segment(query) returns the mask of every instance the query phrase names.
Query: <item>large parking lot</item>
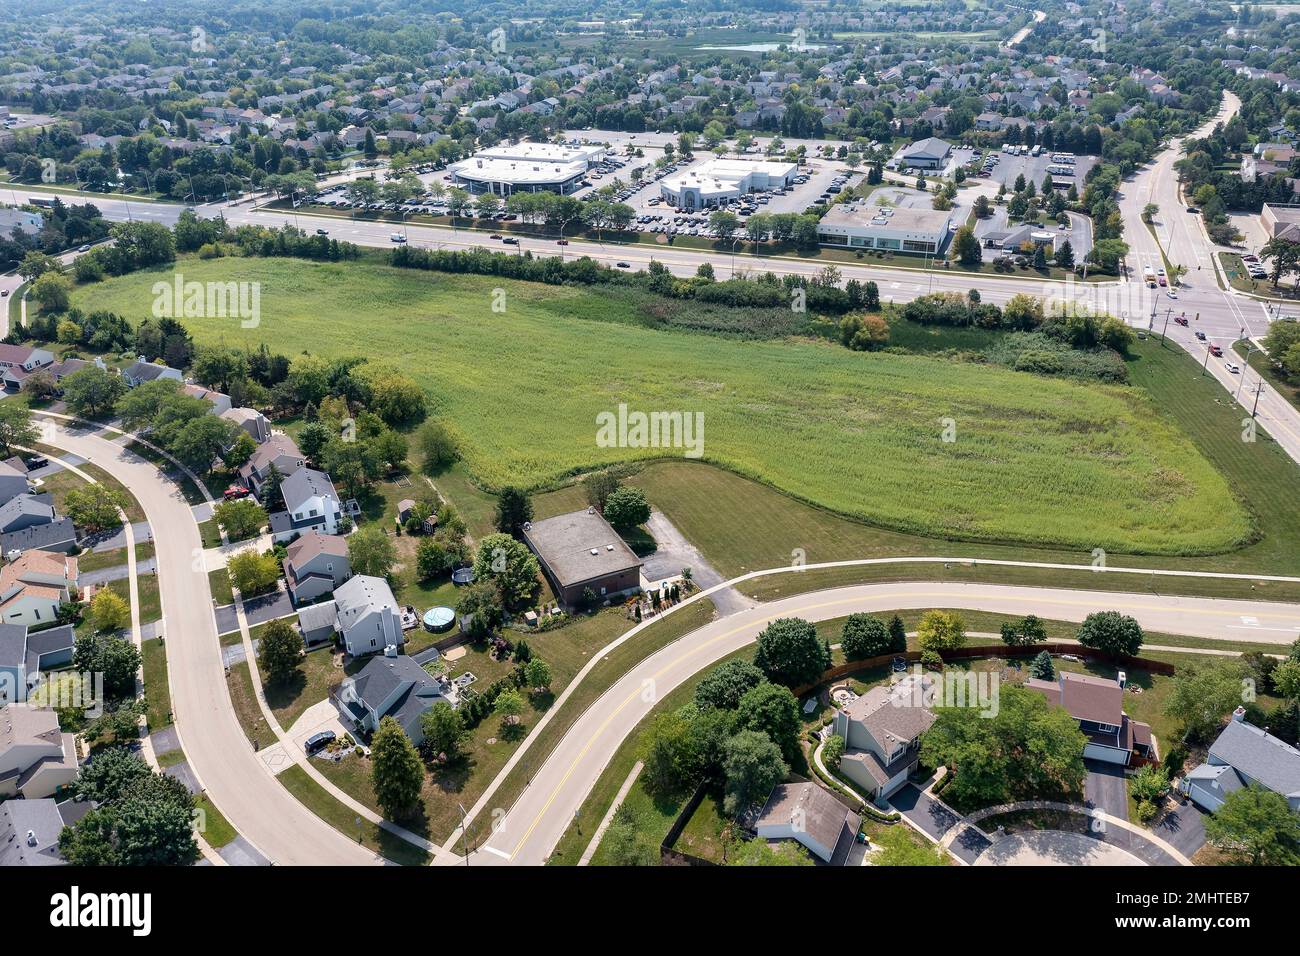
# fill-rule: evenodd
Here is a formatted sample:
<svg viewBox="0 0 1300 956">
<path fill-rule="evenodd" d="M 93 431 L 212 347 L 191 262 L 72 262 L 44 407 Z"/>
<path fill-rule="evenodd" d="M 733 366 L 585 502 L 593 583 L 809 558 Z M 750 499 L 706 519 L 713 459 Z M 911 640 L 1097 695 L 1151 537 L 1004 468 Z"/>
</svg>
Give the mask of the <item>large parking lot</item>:
<svg viewBox="0 0 1300 956">
<path fill-rule="evenodd" d="M 1082 194 L 1086 177 L 1097 161 L 1096 157 L 1055 153 L 1043 150 L 1037 157 L 1028 153 L 1012 155 L 1004 151 L 990 151 L 984 159 L 996 158 L 996 162 L 992 163 L 989 178 L 998 183 L 1005 184 L 1009 192 L 1013 187 L 1018 176 L 1023 175 L 1027 183 L 1032 182 L 1039 191 L 1050 167 L 1073 170 L 1073 181 L 1078 192 Z M 1053 155 L 1068 156 L 1069 161 L 1053 161 Z"/>
</svg>

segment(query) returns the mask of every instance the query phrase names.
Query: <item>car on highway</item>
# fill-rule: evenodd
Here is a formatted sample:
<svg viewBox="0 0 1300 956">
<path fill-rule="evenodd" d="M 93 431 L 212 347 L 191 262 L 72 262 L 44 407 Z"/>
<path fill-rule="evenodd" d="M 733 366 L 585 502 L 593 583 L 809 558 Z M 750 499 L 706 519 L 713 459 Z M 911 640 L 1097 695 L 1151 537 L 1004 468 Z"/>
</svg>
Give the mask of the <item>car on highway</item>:
<svg viewBox="0 0 1300 956">
<path fill-rule="evenodd" d="M 1174 317 L 1175 324 L 1186 327 L 1189 325 L 1189 321 L 1185 316 L 1182 315 Z"/>
<path fill-rule="evenodd" d="M 90 251 L 91 246 L 88 244 L 84 244 L 79 246 L 77 250 L 80 253 L 84 253 Z"/>
<path fill-rule="evenodd" d="M 556 244 L 565 246 L 569 245 L 569 240 L 565 239 L 558 239 Z"/>
<path fill-rule="evenodd" d="M 519 245 L 519 239 L 515 237 L 511 236 L 502 239 L 503 244 L 510 244 Z"/>
<path fill-rule="evenodd" d="M 1206 341 L 1207 338 L 1204 332 L 1199 330 L 1195 332 L 1195 337 L 1200 341 Z"/>
<path fill-rule="evenodd" d="M 1176 300 L 1178 297 L 1176 291 L 1172 289 L 1169 289 L 1166 294 L 1168 298 Z"/>
<path fill-rule="evenodd" d="M 497 233 L 493 233 L 488 237 L 492 240 L 501 240 L 502 236 Z"/>
<path fill-rule="evenodd" d="M 316 235 L 321 236 L 328 236 L 329 234 L 328 230 L 322 229 L 316 229 Z"/>
<path fill-rule="evenodd" d="M 400 243 L 407 243 L 407 237 L 399 233 L 394 233 L 389 236 L 391 242 Z"/>
<path fill-rule="evenodd" d="M 1226 362 L 1225 366 L 1228 372 L 1234 374 L 1240 374 L 1240 367 L 1234 363 L 1230 362 Z"/>
<path fill-rule="evenodd" d="M 0 291 L 0 297 L 8 297 L 11 290 L 5 289 Z"/>
<path fill-rule="evenodd" d="M 1210 354 L 1216 357 L 1221 357 L 1223 354 L 1222 347 L 1217 344 L 1210 344 L 1208 347 Z"/>
<path fill-rule="evenodd" d="M 620 261 L 616 263 L 617 268 L 624 269 L 631 269 L 629 262 Z"/>
</svg>

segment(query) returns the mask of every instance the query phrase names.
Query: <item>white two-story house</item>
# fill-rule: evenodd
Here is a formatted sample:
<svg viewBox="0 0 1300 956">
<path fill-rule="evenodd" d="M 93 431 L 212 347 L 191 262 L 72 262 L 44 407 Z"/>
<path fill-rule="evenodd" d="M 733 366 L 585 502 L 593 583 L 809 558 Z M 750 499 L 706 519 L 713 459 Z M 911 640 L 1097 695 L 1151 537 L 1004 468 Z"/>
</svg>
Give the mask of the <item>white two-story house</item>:
<svg viewBox="0 0 1300 956">
<path fill-rule="evenodd" d="M 832 721 L 833 732 L 845 740 L 845 749 L 839 770 L 858 787 L 860 793 L 880 804 L 906 783 L 909 774 L 917 762 L 921 736 L 937 719 L 929 707 L 932 677 L 912 673 L 889 687 L 876 687 L 842 707 Z"/>
<path fill-rule="evenodd" d="M 337 535 L 342 512 L 339 497 L 329 476 L 323 472 L 302 466 L 284 479 L 280 487 L 285 510 L 272 513 L 269 517 L 270 530 L 275 541 L 285 542 L 312 529 L 326 535 Z"/>
</svg>

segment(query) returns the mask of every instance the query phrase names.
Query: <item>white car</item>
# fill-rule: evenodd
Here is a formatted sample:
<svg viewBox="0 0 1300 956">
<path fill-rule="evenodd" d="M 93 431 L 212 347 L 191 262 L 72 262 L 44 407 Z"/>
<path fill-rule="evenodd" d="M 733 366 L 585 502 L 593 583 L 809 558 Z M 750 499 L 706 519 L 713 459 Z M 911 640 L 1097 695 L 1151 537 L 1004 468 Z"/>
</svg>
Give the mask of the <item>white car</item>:
<svg viewBox="0 0 1300 956">
<path fill-rule="evenodd" d="M 1233 374 L 1239 374 L 1240 370 L 1239 366 L 1231 362 L 1227 362 L 1225 365 L 1227 371 Z"/>
<path fill-rule="evenodd" d="M 407 237 L 399 233 L 392 233 L 389 238 L 391 242 L 398 243 L 403 243 L 407 242 Z"/>
</svg>

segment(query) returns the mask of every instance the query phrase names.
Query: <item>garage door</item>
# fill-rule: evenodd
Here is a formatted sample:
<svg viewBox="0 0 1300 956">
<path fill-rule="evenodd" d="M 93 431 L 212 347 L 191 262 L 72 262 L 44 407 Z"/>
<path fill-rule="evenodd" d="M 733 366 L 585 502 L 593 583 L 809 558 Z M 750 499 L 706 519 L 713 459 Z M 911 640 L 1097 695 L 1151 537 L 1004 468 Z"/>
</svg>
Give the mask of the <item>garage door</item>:
<svg viewBox="0 0 1300 956">
<path fill-rule="evenodd" d="M 1084 755 L 1085 759 L 1093 759 L 1109 763 L 1127 765 L 1129 754 L 1125 751 L 1090 743 L 1085 746 Z"/>
</svg>

